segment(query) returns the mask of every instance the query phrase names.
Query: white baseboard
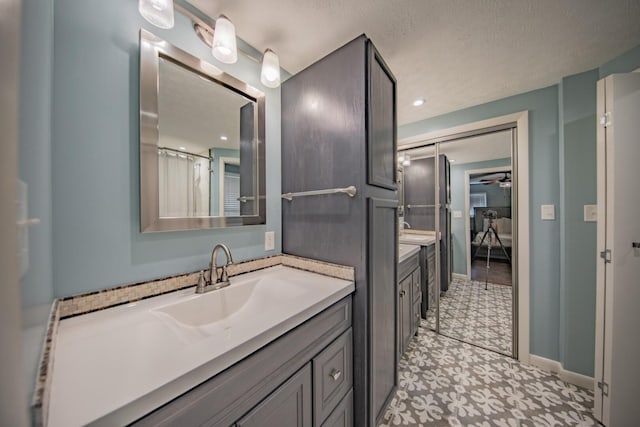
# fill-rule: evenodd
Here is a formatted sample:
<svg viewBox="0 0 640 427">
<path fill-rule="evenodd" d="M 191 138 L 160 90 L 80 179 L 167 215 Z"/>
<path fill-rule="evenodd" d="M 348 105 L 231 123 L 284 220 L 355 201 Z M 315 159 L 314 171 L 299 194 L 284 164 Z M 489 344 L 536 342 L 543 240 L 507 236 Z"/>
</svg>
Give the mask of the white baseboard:
<svg viewBox="0 0 640 427">
<path fill-rule="evenodd" d="M 593 391 L 594 387 L 594 378 L 571 371 L 565 370 L 560 362 L 535 355 L 529 355 L 529 364 L 556 374 L 564 381 L 581 387 Z"/>
<path fill-rule="evenodd" d="M 465 274 L 456 273 L 452 273 L 452 277 L 453 279 L 466 280 L 468 279 L 468 276 Z"/>
</svg>

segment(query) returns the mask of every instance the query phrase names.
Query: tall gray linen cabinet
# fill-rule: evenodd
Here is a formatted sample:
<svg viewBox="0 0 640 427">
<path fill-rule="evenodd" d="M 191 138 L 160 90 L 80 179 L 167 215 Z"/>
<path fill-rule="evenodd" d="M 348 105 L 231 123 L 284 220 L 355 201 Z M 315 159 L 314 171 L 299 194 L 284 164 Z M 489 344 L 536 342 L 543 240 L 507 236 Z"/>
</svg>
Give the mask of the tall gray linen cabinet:
<svg viewBox="0 0 640 427">
<path fill-rule="evenodd" d="M 282 193 L 292 193 L 356 186 L 357 192 L 354 198 L 342 193 L 282 199 L 283 253 L 291 254 L 355 267 L 356 289 L 353 300 L 354 425 L 359 426 L 372 426 L 377 424 L 395 390 L 397 382 L 396 296 L 397 262 L 397 212 L 396 159 L 397 131 L 395 78 L 370 40 L 363 34 L 287 80 L 282 86 Z"/>
</svg>

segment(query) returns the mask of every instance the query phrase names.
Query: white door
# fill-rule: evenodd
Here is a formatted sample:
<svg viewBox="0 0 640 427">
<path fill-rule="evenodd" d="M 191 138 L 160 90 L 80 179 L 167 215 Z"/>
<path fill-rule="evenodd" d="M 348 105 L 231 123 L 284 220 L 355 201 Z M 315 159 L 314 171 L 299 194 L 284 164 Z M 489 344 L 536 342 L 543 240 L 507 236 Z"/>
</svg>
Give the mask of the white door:
<svg viewBox="0 0 640 427">
<path fill-rule="evenodd" d="M 598 181 L 598 251 L 609 250 L 608 260 L 598 258 L 597 271 L 595 398 L 595 415 L 605 425 L 609 427 L 640 425 L 640 405 L 638 401 L 640 394 L 640 249 L 633 249 L 634 243 L 640 242 L 640 73 L 611 75 L 598 82 L 598 139 L 597 143 Z"/>
</svg>

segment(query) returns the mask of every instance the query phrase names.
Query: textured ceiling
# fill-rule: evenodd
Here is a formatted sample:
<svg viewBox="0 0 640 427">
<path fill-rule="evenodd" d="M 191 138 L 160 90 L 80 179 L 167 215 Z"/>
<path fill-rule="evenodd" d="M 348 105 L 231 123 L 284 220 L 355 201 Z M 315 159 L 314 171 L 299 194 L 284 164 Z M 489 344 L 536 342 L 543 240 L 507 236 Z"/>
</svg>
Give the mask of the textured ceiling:
<svg viewBox="0 0 640 427">
<path fill-rule="evenodd" d="M 562 77 L 591 69 L 640 44 L 640 0 L 302 0 L 188 0 L 195 6 L 213 18 L 224 12 L 235 24 L 238 36 L 259 50 L 270 47 L 278 53 L 282 67 L 294 74 L 364 32 L 371 38 L 398 79 L 398 120 L 403 124 L 558 83 Z M 417 98 L 427 99 L 423 107 L 412 107 L 412 101 Z"/>
</svg>

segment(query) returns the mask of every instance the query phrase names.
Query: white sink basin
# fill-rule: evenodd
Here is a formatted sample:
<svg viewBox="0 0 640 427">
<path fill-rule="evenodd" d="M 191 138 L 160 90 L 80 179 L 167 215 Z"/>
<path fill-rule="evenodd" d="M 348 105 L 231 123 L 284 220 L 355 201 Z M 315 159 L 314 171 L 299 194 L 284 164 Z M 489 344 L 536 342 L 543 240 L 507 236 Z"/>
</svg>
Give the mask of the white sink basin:
<svg viewBox="0 0 640 427">
<path fill-rule="evenodd" d="M 155 311 L 166 314 L 178 322 L 190 326 L 201 326 L 219 321 L 227 318 L 239 312 L 245 308 L 253 297 L 255 293 L 256 287 L 260 281 L 259 279 L 253 279 L 238 283 L 233 280 L 230 286 L 203 294 L 195 295 L 188 300 L 179 302 L 156 309 Z"/>
<path fill-rule="evenodd" d="M 399 235 L 399 242 L 406 244 L 414 244 L 418 245 L 427 246 L 435 242 L 435 236 L 432 235 L 420 234 L 403 233 Z"/>
</svg>

